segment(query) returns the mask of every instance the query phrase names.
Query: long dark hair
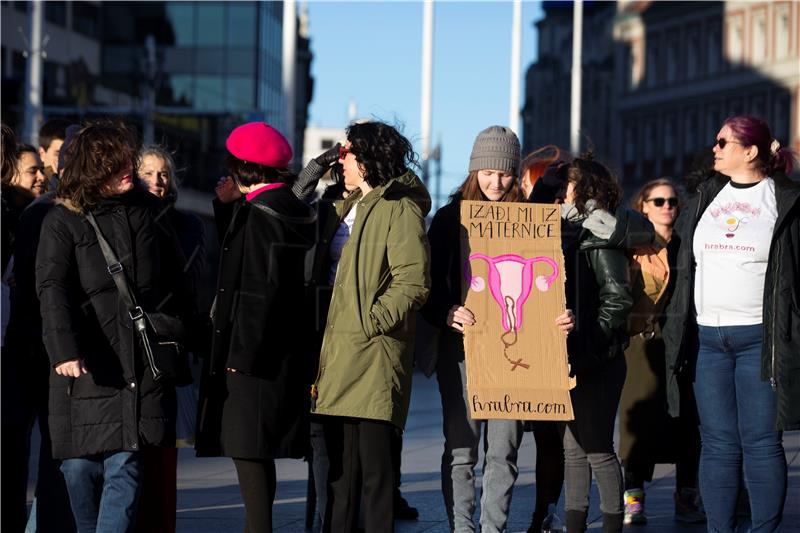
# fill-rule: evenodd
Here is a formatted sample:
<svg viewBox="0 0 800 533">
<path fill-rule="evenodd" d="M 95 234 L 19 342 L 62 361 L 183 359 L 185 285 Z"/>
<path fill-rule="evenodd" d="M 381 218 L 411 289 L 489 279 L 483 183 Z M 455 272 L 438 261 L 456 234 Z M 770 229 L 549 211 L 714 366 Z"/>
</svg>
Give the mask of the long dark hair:
<svg viewBox="0 0 800 533">
<path fill-rule="evenodd" d="M 350 150 L 354 155 L 359 165 L 363 168 L 365 181 L 373 188 L 386 184 L 389 180 L 407 173 L 411 166 L 416 166 L 417 158 L 410 141 L 401 134 L 395 127 L 379 121 L 369 121 L 360 123 L 351 124 L 346 131 L 346 136 L 351 144 Z"/>
<path fill-rule="evenodd" d="M 595 200 L 595 208 L 613 212 L 618 207 L 622 198 L 622 190 L 617 180 L 605 166 L 594 159 L 592 152 L 586 152 L 569 163 L 566 170 L 568 181 L 574 183 L 574 203 L 579 213 L 586 214 L 586 203 L 590 200 Z"/>
<path fill-rule="evenodd" d="M 136 159 L 136 140 L 134 134 L 126 125 L 119 121 L 104 119 L 88 123 L 79 130 L 68 146 L 65 156 L 66 161 L 58 184 L 57 193 L 58 198 L 68 199 L 80 212 L 92 208 L 103 194 L 103 190 L 111 178 L 129 167 L 133 170 Z"/>
</svg>

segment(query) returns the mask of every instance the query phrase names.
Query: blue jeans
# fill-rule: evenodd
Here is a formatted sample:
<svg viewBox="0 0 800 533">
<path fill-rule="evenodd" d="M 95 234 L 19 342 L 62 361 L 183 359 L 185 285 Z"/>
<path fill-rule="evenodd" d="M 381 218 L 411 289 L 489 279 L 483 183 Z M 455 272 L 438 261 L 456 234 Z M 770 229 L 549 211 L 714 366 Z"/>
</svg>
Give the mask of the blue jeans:
<svg viewBox="0 0 800 533">
<path fill-rule="evenodd" d="M 135 520 L 141 476 L 141 461 L 139 452 L 114 452 L 87 457 L 67 459 L 62 462 L 61 469 L 65 477 L 71 505 L 77 527 L 79 533 L 111 533 L 132 531 Z"/>
<path fill-rule="evenodd" d="M 761 379 L 762 324 L 749 326 L 699 327 L 699 349 L 694 388 L 701 427 L 702 446 L 699 473 L 700 489 L 708 520 L 708 532 L 713 533 L 732 533 L 736 527 L 735 509 L 739 490 L 740 473 L 743 465 L 745 483 L 749 493 L 752 519 L 751 533 L 762 533 L 779 531 L 787 487 L 787 470 L 781 432 L 775 430 L 776 408 L 776 395 L 768 382 Z"/>
</svg>

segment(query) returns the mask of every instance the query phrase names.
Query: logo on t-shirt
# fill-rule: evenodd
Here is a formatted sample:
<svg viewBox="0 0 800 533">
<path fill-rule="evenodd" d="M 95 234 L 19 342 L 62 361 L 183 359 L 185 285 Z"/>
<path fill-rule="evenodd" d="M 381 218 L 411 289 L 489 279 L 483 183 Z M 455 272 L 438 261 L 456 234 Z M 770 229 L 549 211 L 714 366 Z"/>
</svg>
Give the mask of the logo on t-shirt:
<svg viewBox="0 0 800 533">
<path fill-rule="evenodd" d="M 753 206 L 747 202 L 729 202 L 724 204 L 711 206 L 710 213 L 716 224 L 723 232 L 726 238 L 731 239 L 735 237 L 737 231 L 753 219 L 758 219 L 761 213 L 761 209 Z"/>
</svg>

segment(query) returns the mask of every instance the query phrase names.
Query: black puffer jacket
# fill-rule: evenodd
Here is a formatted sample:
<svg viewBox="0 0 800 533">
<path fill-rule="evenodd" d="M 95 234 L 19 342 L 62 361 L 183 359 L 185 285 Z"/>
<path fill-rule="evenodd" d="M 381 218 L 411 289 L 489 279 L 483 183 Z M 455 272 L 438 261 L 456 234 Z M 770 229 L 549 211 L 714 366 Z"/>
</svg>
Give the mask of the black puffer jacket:
<svg viewBox="0 0 800 533">
<path fill-rule="evenodd" d="M 578 225 L 562 222 L 562 240 L 564 252 L 566 279 L 565 287 L 567 307 L 575 312 L 575 328 L 566 339 L 572 375 L 576 375 L 597 370 L 610 360 L 622 356 L 628 343 L 627 326 L 628 315 L 633 303 L 630 293 L 627 257 L 624 251 L 611 246 L 605 241 L 597 238 L 588 230 Z"/>
<path fill-rule="evenodd" d="M 771 380 L 778 395 L 777 404 L 776 429 L 784 431 L 800 429 L 800 184 L 792 181 L 782 174 L 775 174 L 774 179 L 778 214 L 770 247 L 763 299 L 763 312 L 762 379 Z M 683 209 L 675 227 L 674 234 L 680 239 L 675 266 L 671 280 L 675 285 L 666 313 L 663 335 L 666 346 L 667 369 L 670 376 L 668 394 L 671 414 L 676 415 L 680 406 L 676 375 L 687 372 L 692 380 L 698 351 L 698 331 L 695 317 L 694 298 L 695 263 L 693 253 L 693 237 L 696 226 L 706 208 L 728 182 L 728 177 L 719 174 L 699 186 L 698 192 Z"/>
<path fill-rule="evenodd" d="M 109 274 L 94 231 L 81 213 L 68 201 L 58 199 L 44 220 L 36 261 L 36 284 L 41 306 L 44 341 L 52 366 L 77 357 L 84 358 L 88 373 L 78 378 L 63 377 L 50 372 L 50 427 L 54 457 L 59 458 L 80 457 L 104 452 L 135 451 L 145 444 L 175 446 L 175 388 L 166 382 L 155 383 L 136 340 L 127 311 Z M 104 235 L 119 257 L 138 302 L 146 311 L 157 309 L 178 314 L 186 305 L 185 286 L 172 243 L 161 240 L 152 218 L 159 204 L 153 196 L 137 189 L 118 197 L 104 199 L 92 210 Z"/>
</svg>

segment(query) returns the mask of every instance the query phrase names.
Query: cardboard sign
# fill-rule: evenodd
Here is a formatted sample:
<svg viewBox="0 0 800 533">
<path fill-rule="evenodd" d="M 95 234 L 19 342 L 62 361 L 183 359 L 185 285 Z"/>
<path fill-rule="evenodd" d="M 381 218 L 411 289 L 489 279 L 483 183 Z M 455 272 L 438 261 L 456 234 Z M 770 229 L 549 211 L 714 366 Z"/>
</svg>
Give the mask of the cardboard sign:
<svg viewBox="0 0 800 533">
<path fill-rule="evenodd" d="M 573 420 L 573 414 L 569 395 L 570 383 L 567 363 L 566 336 L 555 324 L 555 318 L 565 312 L 564 263 L 561 245 L 560 209 L 558 205 L 475 201 L 461 201 L 461 253 L 464 276 L 461 294 L 466 294 L 465 306 L 475 314 L 476 324 L 465 328 L 465 343 L 468 398 L 472 417 L 478 419 L 552 420 Z"/>
</svg>

